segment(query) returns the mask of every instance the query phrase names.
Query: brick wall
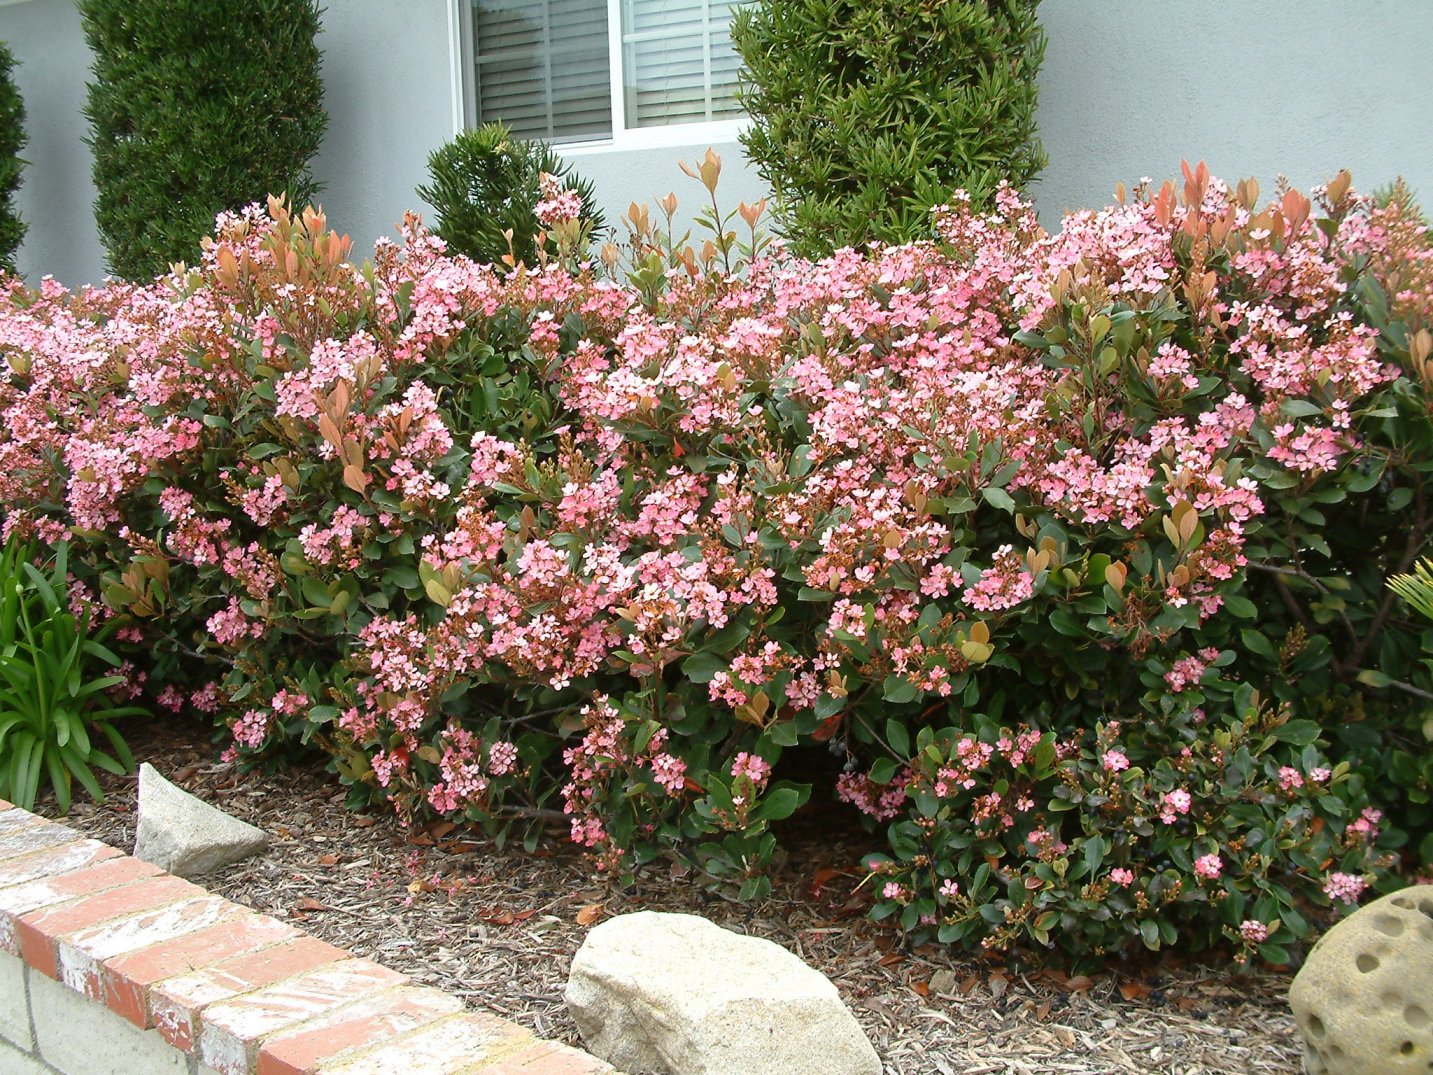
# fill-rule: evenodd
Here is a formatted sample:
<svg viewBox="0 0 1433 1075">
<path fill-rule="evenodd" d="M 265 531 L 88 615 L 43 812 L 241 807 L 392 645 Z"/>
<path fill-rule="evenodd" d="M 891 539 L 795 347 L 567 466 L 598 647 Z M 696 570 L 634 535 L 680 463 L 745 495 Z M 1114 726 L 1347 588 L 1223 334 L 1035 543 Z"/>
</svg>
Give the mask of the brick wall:
<svg viewBox="0 0 1433 1075">
<path fill-rule="evenodd" d="M 520 1075 L 617 1075 L 611 1067 L 581 1051 L 540 1039 L 508 1021 L 466 1011 L 458 999 L 308 936 L 292 926 L 220 898 L 107 846 L 0 800 L 0 1072 L 4 1075 Z"/>
</svg>

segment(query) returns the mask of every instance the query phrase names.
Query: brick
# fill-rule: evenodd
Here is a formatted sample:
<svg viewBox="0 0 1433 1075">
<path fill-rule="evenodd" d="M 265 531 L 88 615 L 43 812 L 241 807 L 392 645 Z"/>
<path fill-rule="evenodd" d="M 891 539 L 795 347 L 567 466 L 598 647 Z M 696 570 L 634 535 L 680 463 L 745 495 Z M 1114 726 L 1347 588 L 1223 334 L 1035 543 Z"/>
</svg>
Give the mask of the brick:
<svg viewBox="0 0 1433 1075">
<path fill-rule="evenodd" d="M 44 1015 L 35 1024 L 38 1055 L 55 1069 L 69 1075 L 188 1075 L 189 1058 L 171 1047 L 153 1031 L 142 1031 L 127 1023 L 103 1006 L 32 970 L 26 974 L 33 1010 Z"/>
<path fill-rule="evenodd" d="M 405 976 L 367 960 L 351 959 L 328 965 L 253 992 L 209 1005 L 203 1012 L 198 1041 L 200 1058 L 223 1075 L 247 1075 L 256 1063 L 260 1040 L 271 1034 L 368 995 L 407 983 Z"/>
<path fill-rule="evenodd" d="M 467 1069 L 473 1075 L 617 1075 L 616 1069 L 586 1052 L 553 1042 L 539 1040 L 523 1051 L 485 1063 L 474 1069 Z"/>
<path fill-rule="evenodd" d="M 16 919 L 30 913 L 79 899 L 147 877 L 161 873 L 156 867 L 124 856 L 104 859 L 90 867 L 53 875 L 0 889 L 0 949 L 17 953 Z"/>
<path fill-rule="evenodd" d="M 290 1030 L 278 1033 L 265 1040 L 259 1053 L 257 1075 L 306 1075 L 317 1063 L 385 1042 L 439 1019 L 462 1011 L 462 1002 L 435 989 L 407 986 L 381 993 L 309 1020 Z"/>
<path fill-rule="evenodd" d="M 202 1012 L 208 1005 L 254 991 L 282 980 L 314 970 L 322 966 L 351 958 L 348 952 L 307 936 L 300 936 L 295 939 L 196 971 L 166 979 L 151 988 L 149 998 L 150 1015 L 162 1035 L 178 1048 L 193 1051 Z"/>
<path fill-rule="evenodd" d="M 0 889 L 33 881 L 83 868 L 108 859 L 124 857 L 120 851 L 97 840 L 86 839 L 35 852 L 0 862 Z"/>
<path fill-rule="evenodd" d="M 34 817 L 17 809 L 0 814 L 0 873 L 6 869 L 4 860 L 47 848 L 81 841 L 81 837 L 72 830 Z M 23 819 L 18 823 L 6 826 L 6 820 L 21 814 Z"/>
<path fill-rule="evenodd" d="M 44 823 L 45 819 L 28 811 L 14 808 L 12 812 L 5 812 L 5 816 L 0 817 L 0 836 L 4 836 L 23 828 Z"/>
<path fill-rule="evenodd" d="M 114 1011 L 141 1028 L 154 1025 L 150 1004 L 150 990 L 157 983 L 300 935 L 296 929 L 277 920 L 231 904 L 234 914 L 207 928 L 106 959 L 100 972 L 104 1002 Z M 75 947 L 83 947 L 80 938 L 74 938 Z"/>
<path fill-rule="evenodd" d="M 210 927 L 226 918 L 242 913 L 243 909 L 219 897 L 207 895 L 197 899 L 179 901 L 113 921 L 108 921 L 61 936 L 57 941 L 57 959 L 61 982 L 93 999 L 104 1000 L 103 969 L 108 960 L 131 952 L 193 934 Z M 142 1029 L 149 1025 L 141 1004 L 141 1012 L 136 1022 Z"/>
<path fill-rule="evenodd" d="M 30 966 L 52 978 L 59 978 L 56 954 L 56 942 L 59 937 L 102 922 L 203 895 L 203 890 L 178 878 L 161 875 L 141 879 L 94 895 L 22 916 L 16 921 L 16 932 L 21 954 Z"/>
<path fill-rule="evenodd" d="M 469 1013 L 442 1020 L 353 1058 L 341 1058 L 333 1062 L 319 1064 L 313 1075 L 393 1075 L 396 1071 L 408 1075 L 452 1075 L 456 1073 L 482 1070 L 481 1065 L 523 1052 L 537 1040 L 528 1031 L 510 1022 L 481 1014 Z"/>
</svg>

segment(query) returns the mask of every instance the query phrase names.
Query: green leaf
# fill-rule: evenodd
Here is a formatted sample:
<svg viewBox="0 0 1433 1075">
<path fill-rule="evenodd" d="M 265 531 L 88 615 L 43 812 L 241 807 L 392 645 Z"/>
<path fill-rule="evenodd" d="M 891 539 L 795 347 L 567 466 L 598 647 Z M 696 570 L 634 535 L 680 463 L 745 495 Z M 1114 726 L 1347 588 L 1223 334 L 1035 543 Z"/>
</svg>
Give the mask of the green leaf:
<svg viewBox="0 0 1433 1075">
<path fill-rule="evenodd" d="M 1015 503 L 1012 497 L 1004 489 L 993 486 L 986 486 L 981 490 L 983 499 L 993 507 L 1011 514 L 1015 513 Z"/>
<path fill-rule="evenodd" d="M 886 737 L 887 743 L 896 754 L 907 758 L 911 753 L 911 746 L 909 733 L 905 725 L 899 720 L 891 717 L 886 724 Z"/>
<path fill-rule="evenodd" d="M 1323 729 L 1315 722 L 1310 720 L 1291 720 L 1277 728 L 1273 734 L 1277 740 L 1297 746 L 1306 746 L 1316 741 Z"/>
<path fill-rule="evenodd" d="M 763 797 L 760 804 L 752 811 L 751 816 L 760 820 L 771 821 L 783 820 L 791 816 L 800 806 L 809 790 L 788 786 L 774 788 Z"/>
</svg>

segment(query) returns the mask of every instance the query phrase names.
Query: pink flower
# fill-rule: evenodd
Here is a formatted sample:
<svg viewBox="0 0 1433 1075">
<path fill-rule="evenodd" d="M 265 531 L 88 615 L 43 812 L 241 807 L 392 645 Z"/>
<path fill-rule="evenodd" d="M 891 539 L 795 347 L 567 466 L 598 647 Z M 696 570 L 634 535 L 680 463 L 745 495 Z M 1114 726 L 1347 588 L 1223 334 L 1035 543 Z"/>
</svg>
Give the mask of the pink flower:
<svg viewBox="0 0 1433 1075">
<path fill-rule="evenodd" d="M 489 774 L 493 776 L 500 776 L 507 775 L 515 771 L 518 758 L 518 749 L 513 743 L 500 741 L 493 744 L 489 750 L 488 769 Z"/>
<path fill-rule="evenodd" d="M 672 755 L 665 753 L 659 753 L 652 757 L 651 762 L 655 780 L 672 796 L 678 795 L 685 787 L 686 762 Z"/>
<path fill-rule="evenodd" d="M 1266 924 L 1258 920 L 1248 919 L 1242 922 L 1239 928 L 1240 935 L 1247 942 L 1251 944 L 1259 944 L 1266 940 L 1269 932 Z"/>
<path fill-rule="evenodd" d="M 1101 757 L 1102 766 L 1109 772 L 1116 773 L 1128 769 L 1130 764 L 1126 754 L 1116 750 L 1108 750 Z"/>
<path fill-rule="evenodd" d="M 763 787 L 771 772 L 771 764 L 760 756 L 740 751 L 733 760 L 731 773 L 734 780 L 744 777 L 750 780 L 759 791 Z"/>
<path fill-rule="evenodd" d="M 1215 853 L 1210 853 L 1197 858 L 1194 862 L 1194 872 L 1198 877 L 1208 880 L 1215 880 L 1222 874 L 1223 862 L 1219 855 Z"/>
<path fill-rule="evenodd" d="M 1134 874 L 1129 869 L 1121 867 L 1116 867 L 1110 871 L 1109 875 L 1112 881 L 1124 887 L 1130 886 L 1134 880 Z"/>
<path fill-rule="evenodd" d="M 1177 816 L 1188 814 L 1192 804 L 1192 798 L 1189 792 L 1183 788 L 1179 788 L 1165 794 L 1162 798 L 1162 804 L 1159 816 L 1161 821 L 1166 824 L 1172 824 L 1177 820 Z"/>
<path fill-rule="evenodd" d="M 906 893 L 904 887 L 897 882 L 893 881 L 889 881 L 883 886 L 882 893 L 883 898 L 893 900 L 904 900 Z"/>
<path fill-rule="evenodd" d="M 939 893 L 942 898 L 947 901 L 955 899 L 958 895 L 960 891 L 960 886 L 954 879 L 948 878 L 941 883 L 939 889 Z"/>
<path fill-rule="evenodd" d="M 1336 871 L 1328 875 L 1323 887 L 1324 894 L 1331 900 L 1336 900 L 1351 905 L 1356 904 L 1367 886 L 1367 882 L 1360 876 Z"/>
</svg>

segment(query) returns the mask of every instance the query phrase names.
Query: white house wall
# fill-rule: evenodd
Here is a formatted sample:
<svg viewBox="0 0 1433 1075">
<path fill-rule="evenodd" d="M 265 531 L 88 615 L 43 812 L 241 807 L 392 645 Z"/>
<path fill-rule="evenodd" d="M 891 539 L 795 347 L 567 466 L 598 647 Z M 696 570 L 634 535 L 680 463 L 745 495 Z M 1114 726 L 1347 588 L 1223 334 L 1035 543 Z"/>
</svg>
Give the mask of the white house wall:
<svg viewBox="0 0 1433 1075">
<path fill-rule="evenodd" d="M 1280 172 L 1304 187 L 1349 166 L 1360 189 L 1371 189 L 1401 174 L 1433 205 L 1433 142 L 1426 123 L 1433 104 L 1433 0 L 1264 0 L 1045 0 L 1039 9 L 1050 40 L 1041 77 L 1040 129 L 1051 163 L 1034 192 L 1046 224 L 1055 224 L 1064 208 L 1103 205 L 1116 181 L 1177 174 L 1180 159 L 1205 157 L 1216 175 L 1256 175 L 1269 191 Z M 413 190 L 426 176 L 426 156 L 455 130 L 449 0 L 327 0 L 321 37 L 329 128 L 314 168 L 325 187 L 321 200 L 334 226 L 351 233 L 360 252 L 380 234 L 392 234 L 405 208 L 424 209 Z M 69 285 L 100 280 L 104 264 L 92 217 L 93 190 L 81 108 L 90 65 L 72 0 L 0 0 L 0 34 L 18 58 L 16 80 L 27 107 L 30 139 L 20 210 L 31 227 L 18 262 L 32 283 L 48 272 Z M 704 192 L 676 169 L 676 159 L 698 159 L 706 145 L 621 152 L 589 150 L 569 158 L 597 187 L 599 200 L 614 224 L 629 202 L 676 192 L 685 211 L 695 211 Z M 729 206 L 761 196 L 764 187 L 733 142 L 715 147 L 724 159 L 723 200 Z"/>
<path fill-rule="evenodd" d="M 1040 80 L 1039 131 L 1051 161 L 1035 191 L 1045 225 L 1056 224 L 1062 210 L 1108 204 L 1114 182 L 1177 176 L 1181 158 L 1206 159 L 1213 174 L 1229 180 L 1254 175 L 1268 194 L 1281 173 L 1304 190 L 1348 167 L 1359 190 L 1372 190 L 1402 174 L 1433 209 L 1433 63 L 1433 0 L 1044 0 L 1039 10 L 1049 41 Z"/>
<path fill-rule="evenodd" d="M 0 7 L 0 35 L 17 59 L 13 77 L 25 104 L 28 143 L 21 154 L 27 163 L 17 200 L 19 211 L 29 228 L 17 259 L 19 269 L 34 284 L 46 273 L 68 284 L 97 282 L 102 275 L 105 255 L 92 216 L 95 191 L 91 177 L 92 158 L 85 140 L 89 127 L 82 114 L 91 56 L 83 37 L 79 16 L 71 0 L 30 0 Z"/>
<path fill-rule="evenodd" d="M 325 186 L 319 198 L 332 226 L 351 234 L 360 255 L 380 235 L 396 236 L 405 211 L 411 209 L 430 217 L 432 211 L 414 192 L 427 178 L 428 155 L 452 137 L 456 129 L 452 103 L 447 0 L 325 0 L 318 43 L 323 53 L 324 105 L 330 119 L 322 146 L 313 163 L 313 172 Z"/>
</svg>

